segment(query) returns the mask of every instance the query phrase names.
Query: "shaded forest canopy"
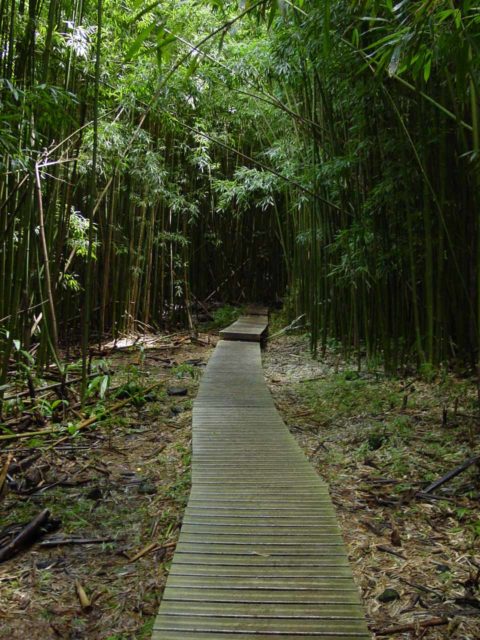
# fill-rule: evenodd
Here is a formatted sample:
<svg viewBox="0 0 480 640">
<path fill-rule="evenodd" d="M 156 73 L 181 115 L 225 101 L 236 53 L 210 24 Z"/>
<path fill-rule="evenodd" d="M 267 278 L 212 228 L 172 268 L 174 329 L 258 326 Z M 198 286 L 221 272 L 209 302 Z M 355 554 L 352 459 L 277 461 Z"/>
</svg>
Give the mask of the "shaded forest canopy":
<svg viewBox="0 0 480 640">
<path fill-rule="evenodd" d="M 138 323 L 155 327 L 186 318 L 186 309 L 214 294 L 225 301 L 283 302 L 292 318 L 306 313 L 313 350 L 325 348 L 332 339 L 384 363 L 390 371 L 409 360 L 427 368 L 455 358 L 474 364 L 478 357 L 480 313 L 479 123 L 480 3 L 470 0 L 393 1 L 389 0 L 261 0 L 257 2 L 104 0 L 0 0 L 0 300 L 1 382 L 6 380 L 11 354 L 39 342 L 38 364 L 57 357 L 59 344 L 81 334 L 85 355 L 90 337 L 130 331 Z"/>
</svg>

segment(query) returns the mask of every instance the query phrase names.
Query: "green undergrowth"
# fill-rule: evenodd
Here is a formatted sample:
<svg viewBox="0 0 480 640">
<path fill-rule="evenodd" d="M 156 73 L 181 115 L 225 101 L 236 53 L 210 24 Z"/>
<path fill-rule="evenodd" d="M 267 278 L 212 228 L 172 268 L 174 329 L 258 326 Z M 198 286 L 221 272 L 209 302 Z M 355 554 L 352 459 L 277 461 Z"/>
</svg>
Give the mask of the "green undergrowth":
<svg viewBox="0 0 480 640">
<path fill-rule="evenodd" d="M 140 460 L 137 467 L 128 466 L 139 478 L 138 482 L 130 485 L 128 478 L 116 477 L 106 479 L 98 474 L 95 482 L 91 480 L 85 484 L 70 488 L 63 486 L 55 487 L 26 501 L 18 501 L 9 509 L 6 523 L 28 522 L 42 509 L 48 509 L 60 522 L 61 535 L 89 535 L 95 532 L 95 536 L 109 536 L 114 533 L 114 537 L 127 542 L 129 546 L 140 546 L 155 517 L 162 538 L 166 540 L 171 536 L 178 524 L 178 513 L 182 511 L 187 502 L 191 484 L 191 450 L 182 443 L 178 443 L 165 454 L 158 454 L 146 464 Z M 128 425 L 128 419 L 124 418 L 121 422 L 117 422 L 116 433 L 118 437 L 129 434 L 134 436 L 136 431 Z M 89 466 L 102 463 L 95 455 L 90 458 Z M 92 497 L 91 491 L 98 487 L 98 496 Z M 110 543 L 104 543 L 103 550 L 110 548 Z"/>
<path fill-rule="evenodd" d="M 428 381 L 422 378 L 405 380 L 347 370 L 295 385 L 295 392 L 309 412 L 306 422 L 318 435 L 324 449 L 338 465 L 345 465 L 352 458 L 371 467 L 373 476 L 387 474 L 400 482 L 392 490 L 397 493 L 427 484 L 478 451 L 478 427 L 475 383 L 470 379 L 460 379 L 451 374 L 445 374 Z M 477 472 L 474 466 L 457 480 L 457 484 L 473 478 Z M 339 470 L 329 467 L 332 474 Z"/>
<path fill-rule="evenodd" d="M 212 315 L 213 319 L 205 325 L 205 330 L 221 329 L 228 326 L 238 319 L 243 312 L 244 308 L 226 304 L 213 311 Z"/>
<path fill-rule="evenodd" d="M 124 418 L 111 412 L 111 408 L 123 401 L 135 409 L 140 409 L 147 404 L 161 403 L 167 400 L 166 390 L 160 385 L 154 389 L 155 380 L 144 365 L 145 355 L 143 349 L 136 349 L 129 356 L 135 358 L 135 364 L 125 359 L 124 355 L 114 356 L 108 360 L 103 359 L 93 360 L 90 366 L 90 372 L 83 404 L 79 413 L 77 402 L 80 395 L 80 382 L 66 386 L 63 397 L 57 397 L 61 389 L 44 391 L 52 382 L 37 373 L 33 361 L 31 368 L 22 370 L 11 383 L 8 393 L 9 399 L 2 403 L 2 420 L 0 424 L 0 438 L 4 443 L 15 442 L 15 428 L 9 426 L 12 420 L 22 415 L 31 416 L 31 423 L 26 431 L 37 432 L 49 427 L 53 431 L 44 435 L 36 433 L 30 439 L 22 439 L 22 445 L 33 449 L 41 448 L 55 438 L 66 436 L 72 438 L 80 437 L 78 428 L 86 418 L 98 417 L 98 423 L 89 429 L 100 428 L 105 433 L 119 424 Z M 187 371 L 195 382 L 198 378 L 198 369 L 180 364 L 173 372 L 177 378 L 183 378 Z M 79 363 L 74 362 L 68 365 L 68 379 L 78 379 L 80 374 Z M 25 396 L 21 393 L 27 386 L 27 380 L 36 392 L 33 397 Z M 78 408 L 73 414 L 71 408 Z"/>
<path fill-rule="evenodd" d="M 50 510 L 52 531 L 47 537 L 112 538 L 96 545 L 71 545 L 49 548 L 33 547 L 34 559 L 40 563 L 35 585 L 26 584 L 24 566 L 32 563 L 30 546 L 10 564 L 18 569 L 18 576 L 1 591 L 7 607 L 14 607 L 16 589 L 33 593 L 38 611 L 32 611 L 22 625 L 30 631 L 37 623 L 38 615 L 47 623 L 54 618 L 61 631 L 74 628 L 80 637 L 99 637 L 120 640 L 149 638 L 191 487 L 191 408 L 202 369 L 181 359 L 188 356 L 193 362 L 204 358 L 194 348 L 186 347 L 186 354 L 175 352 L 175 360 L 159 359 L 155 353 L 145 354 L 138 350 L 112 355 L 106 368 L 90 379 L 88 403 L 83 409 L 75 404 L 79 385 L 69 397 L 72 406 L 65 406 L 65 415 L 49 416 L 44 424 L 61 432 L 21 441 L 22 458 L 40 452 L 42 457 L 23 473 L 17 474 L 18 489 L 9 491 L 4 500 L 5 514 L 1 528 L 25 525 L 44 509 Z M 102 596 L 94 604 L 95 618 L 76 614 L 78 607 L 72 579 L 78 579 L 90 597 Z M 60 615 L 56 615 L 52 597 L 52 584 L 67 604 Z M 73 428 L 90 415 L 97 415 L 103 418 L 84 430 L 74 432 Z M 187 396 L 169 396 L 168 387 L 187 388 Z M 156 545 L 132 564 L 128 560 L 152 545 Z M 66 434 L 70 437 L 54 450 L 50 445 Z M 46 558 L 54 558 L 50 567 L 42 568 Z M 19 399 L 26 405 L 33 406 L 26 399 Z M 161 384 L 154 389 L 149 389 L 157 381 Z M 63 569 L 63 561 L 68 567 L 68 575 Z M 123 402 L 118 411 L 110 410 Z M 52 402 L 49 394 L 44 401 Z"/>
<path fill-rule="evenodd" d="M 333 373 L 325 379 L 308 381 L 299 385 L 299 393 L 325 427 L 335 420 L 366 414 L 374 415 L 391 409 L 400 404 L 401 395 L 394 385 L 383 382 L 381 385 L 376 381 L 360 377 L 356 372 L 348 371 L 339 373 Z"/>
<path fill-rule="evenodd" d="M 293 434 L 319 474 L 327 482 L 357 580 L 363 594 L 368 617 L 375 627 L 398 625 L 398 606 L 391 603 L 379 605 L 378 596 L 387 588 L 395 588 L 405 609 L 420 592 L 430 615 L 445 615 L 445 602 L 456 602 L 452 615 L 462 616 L 468 602 L 473 609 L 467 611 L 461 625 L 477 627 L 472 633 L 462 631 L 458 638 L 478 637 L 477 619 L 480 596 L 477 561 L 480 538 L 478 503 L 480 495 L 480 464 L 472 464 L 456 476 L 426 491 L 431 484 L 445 478 L 448 473 L 480 453 L 476 380 L 444 370 L 424 371 L 407 378 L 385 376 L 382 371 L 357 371 L 331 350 L 311 370 L 311 379 L 298 378 L 311 362 L 305 351 L 307 340 L 294 338 L 270 357 L 273 381 L 272 390 Z M 289 378 L 290 368 L 284 368 L 289 350 L 298 365 L 294 378 Z M 286 376 L 279 385 L 278 376 Z"/>
<path fill-rule="evenodd" d="M 288 318 L 288 312 L 283 307 L 282 309 L 270 311 L 269 320 L 269 334 L 272 335 L 280 331 L 290 323 L 290 321 Z"/>
<path fill-rule="evenodd" d="M 274 336 L 278 334 L 277 338 L 284 334 L 293 335 L 306 336 L 307 327 L 305 317 L 297 315 L 290 310 L 289 306 L 285 305 L 280 309 L 275 309 L 270 311 L 269 318 L 269 336 Z"/>
</svg>

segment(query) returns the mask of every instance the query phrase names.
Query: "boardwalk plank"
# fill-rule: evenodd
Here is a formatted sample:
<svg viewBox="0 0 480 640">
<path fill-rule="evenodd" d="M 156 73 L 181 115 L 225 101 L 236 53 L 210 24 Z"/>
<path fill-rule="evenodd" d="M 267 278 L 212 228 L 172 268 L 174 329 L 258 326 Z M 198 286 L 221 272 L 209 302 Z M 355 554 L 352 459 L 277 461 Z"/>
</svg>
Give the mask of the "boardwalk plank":
<svg viewBox="0 0 480 640">
<path fill-rule="evenodd" d="M 334 603 L 360 605 L 358 594 L 355 590 L 348 591 L 331 589 L 299 590 L 292 590 L 246 589 L 242 590 L 188 587 L 184 588 L 175 588 L 167 586 L 164 595 L 163 602 L 168 602 L 168 600 L 194 602 L 211 602 L 246 603 L 262 605 L 267 604 L 292 604 L 305 605 Z M 264 606 L 259 606 L 257 610 L 262 611 Z M 361 618 L 361 607 L 359 606 L 359 618 Z M 301 625 L 298 630 L 301 631 Z"/>
<path fill-rule="evenodd" d="M 292 567 L 260 565 L 255 569 L 248 565 L 207 565 L 191 563 L 180 563 L 176 562 L 172 564 L 170 575 L 187 576 L 210 576 L 227 577 L 242 576 L 244 577 L 253 576 L 257 577 L 262 576 L 270 578 L 301 578 L 314 577 L 318 576 L 319 571 L 319 567 Z M 323 566 L 322 576 L 326 578 L 333 578 L 337 576 L 346 576 L 351 577 L 351 571 L 349 566 L 334 566 L 327 569 Z"/>
<path fill-rule="evenodd" d="M 351 567 L 343 554 L 336 556 L 319 556 L 314 559 L 311 558 L 307 559 L 299 557 L 290 558 L 286 557 L 279 558 L 273 557 L 264 557 L 257 555 L 244 555 L 240 556 L 232 554 L 226 554 L 182 553 L 180 550 L 175 556 L 173 565 L 186 564 L 194 564 L 199 567 L 223 566 L 240 567 L 249 567 L 253 568 L 257 567 L 302 570 L 306 567 L 310 567 L 315 571 L 315 575 L 318 575 L 318 568 L 322 567 L 328 571 L 332 567 Z"/>
<path fill-rule="evenodd" d="M 318 604 L 314 605 L 294 604 L 266 604 L 262 606 L 261 612 L 249 603 L 228 603 L 206 602 L 199 603 L 191 601 L 188 605 L 189 612 L 193 615 L 208 615 L 220 617 L 236 615 L 240 617 L 258 618 L 263 617 L 275 617 L 280 620 L 285 618 L 294 619 L 326 619 L 336 617 L 344 620 L 357 618 L 359 605 L 351 604 Z M 164 607 L 164 613 L 183 613 L 187 610 L 184 602 L 167 601 Z"/>
<path fill-rule="evenodd" d="M 225 633 L 221 632 L 175 631 L 164 629 L 154 628 L 152 638 L 152 640 L 276 640 L 312 640 L 312 638 L 324 638 L 327 640 L 346 640 L 349 638 L 353 638 L 357 640 L 371 640 L 371 636 L 367 633 L 361 634 L 353 634 L 322 632 L 289 633 L 285 632 L 280 633 L 276 632 L 249 632 L 245 633 L 241 632 L 229 632 Z"/>
<path fill-rule="evenodd" d="M 159 616 L 156 621 L 155 628 L 166 628 L 172 630 L 189 630 L 225 632 L 274 632 L 278 633 L 293 632 L 297 631 L 299 623 L 298 618 L 291 619 L 285 618 L 266 618 L 262 617 L 252 618 L 234 615 L 229 617 L 199 616 L 170 614 L 166 613 Z M 313 632 L 318 631 L 319 627 L 324 631 L 340 633 L 358 633 L 357 620 L 346 620 L 337 618 L 333 620 L 324 619 L 320 622 L 314 619 L 302 618 L 302 632 Z"/>
</svg>

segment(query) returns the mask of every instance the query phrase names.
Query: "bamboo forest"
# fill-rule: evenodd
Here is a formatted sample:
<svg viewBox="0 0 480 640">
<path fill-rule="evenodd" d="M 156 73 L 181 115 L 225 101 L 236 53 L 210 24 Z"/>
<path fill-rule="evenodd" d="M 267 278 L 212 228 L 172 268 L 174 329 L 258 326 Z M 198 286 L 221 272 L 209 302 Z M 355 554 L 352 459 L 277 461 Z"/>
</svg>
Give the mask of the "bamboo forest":
<svg viewBox="0 0 480 640">
<path fill-rule="evenodd" d="M 459 0 L 0 0 L 0 639 L 143 640 L 381 639 L 476 640 L 480 634 L 480 1 Z"/>
</svg>

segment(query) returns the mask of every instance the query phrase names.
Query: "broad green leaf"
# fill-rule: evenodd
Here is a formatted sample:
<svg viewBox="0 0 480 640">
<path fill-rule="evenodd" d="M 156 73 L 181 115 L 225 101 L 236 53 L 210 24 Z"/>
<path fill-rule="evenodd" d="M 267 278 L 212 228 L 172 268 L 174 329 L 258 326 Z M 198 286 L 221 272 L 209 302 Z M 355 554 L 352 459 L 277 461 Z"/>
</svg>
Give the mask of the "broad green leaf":
<svg viewBox="0 0 480 640">
<path fill-rule="evenodd" d="M 164 35 L 165 32 L 159 32 L 157 39 L 157 49 L 156 49 L 158 65 L 161 66 L 162 62 L 167 62 L 170 58 L 172 50 L 172 44 L 176 41 L 176 37 L 172 34 Z"/>
<path fill-rule="evenodd" d="M 425 82 L 428 82 L 430 75 L 431 71 L 432 59 L 430 55 L 427 60 L 425 66 L 424 64 L 423 74 Z"/>
<path fill-rule="evenodd" d="M 31 448 L 37 448 L 41 447 L 45 444 L 43 440 L 37 437 L 32 438 L 27 441 L 27 446 Z"/>
<path fill-rule="evenodd" d="M 100 399 L 104 399 L 107 390 L 109 385 L 109 375 L 104 375 L 100 387 L 99 394 Z"/>
<path fill-rule="evenodd" d="M 199 61 L 199 56 L 196 56 L 192 58 L 187 70 L 186 77 L 189 78 L 195 73 L 198 67 Z"/>
<path fill-rule="evenodd" d="M 157 26 L 158 25 L 154 22 L 142 30 L 133 43 L 129 49 L 126 56 L 127 61 L 131 60 L 136 54 L 139 50 L 144 42 L 152 33 Z"/>
<path fill-rule="evenodd" d="M 278 6 L 277 7 L 277 2 L 273 1 L 268 17 L 267 28 L 270 29 L 276 14 Z"/>
<path fill-rule="evenodd" d="M 356 28 L 355 27 L 352 31 L 352 35 L 351 40 L 353 45 L 358 48 L 360 41 L 360 37 L 359 30 Z"/>
<path fill-rule="evenodd" d="M 0 430 L 1 432 L 6 434 L 10 434 L 10 435 L 14 433 L 12 430 L 5 425 L 0 424 Z"/>
<path fill-rule="evenodd" d="M 440 11 L 437 15 L 437 20 L 438 18 L 440 23 L 444 21 L 450 17 L 455 13 L 455 9 L 445 9 L 447 10 Z"/>
<path fill-rule="evenodd" d="M 161 4 L 162 0 L 155 0 L 155 1 L 148 5 L 142 10 L 132 18 L 131 23 L 137 22 L 139 20 L 145 15 Z"/>
<path fill-rule="evenodd" d="M 73 436 L 77 434 L 78 432 L 78 426 L 72 423 L 69 423 L 67 427 L 67 430 L 69 434 Z"/>
</svg>

